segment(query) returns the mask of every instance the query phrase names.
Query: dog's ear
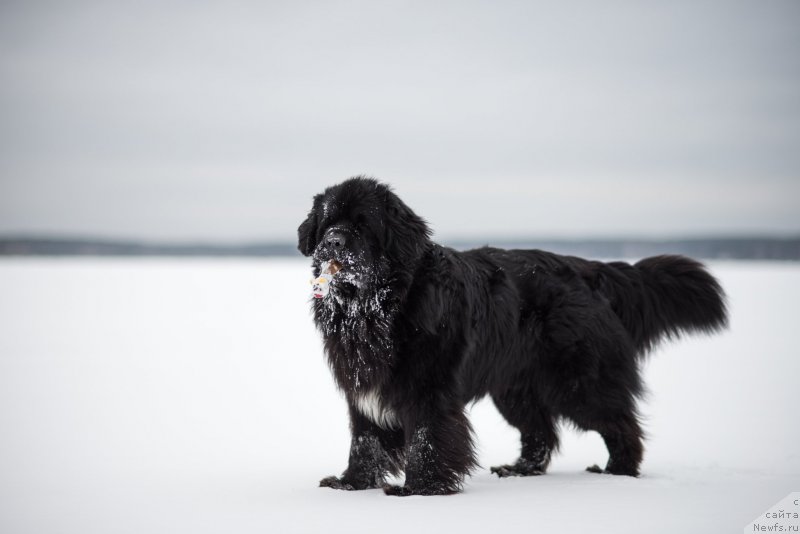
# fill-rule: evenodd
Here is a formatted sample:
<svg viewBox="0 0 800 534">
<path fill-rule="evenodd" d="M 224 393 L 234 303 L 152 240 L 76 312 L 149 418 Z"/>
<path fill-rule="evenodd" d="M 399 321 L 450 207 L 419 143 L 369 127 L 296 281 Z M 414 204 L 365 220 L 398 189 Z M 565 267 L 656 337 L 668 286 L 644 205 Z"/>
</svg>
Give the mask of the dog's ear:
<svg viewBox="0 0 800 534">
<path fill-rule="evenodd" d="M 318 206 L 321 199 L 320 195 L 314 196 L 314 204 L 305 221 L 302 222 L 298 229 L 298 250 L 305 256 L 310 256 L 313 252 L 317 243 L 316 237 L 318 229 Z"/>
<path fill-rule="evenodd" d="M 383 243 L 387 252 L 391 256 L 405 260 L 415 259 L 421 254 L 429 241 L 431 232 L 425 220 L 417 215 L 396 195 L 392 191 L 387 191 L 385 208 L 386 218 L 384 229 Z"/>
</svg>

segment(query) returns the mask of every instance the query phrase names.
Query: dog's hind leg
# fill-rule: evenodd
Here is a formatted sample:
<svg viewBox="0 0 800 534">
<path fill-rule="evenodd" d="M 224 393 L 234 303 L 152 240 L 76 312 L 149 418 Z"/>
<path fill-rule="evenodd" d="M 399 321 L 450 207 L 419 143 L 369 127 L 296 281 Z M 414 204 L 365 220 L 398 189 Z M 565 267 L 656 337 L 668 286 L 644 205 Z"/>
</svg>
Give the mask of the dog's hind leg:
<svg viewBox="0 0 800 534">
<path fill-rule="evenodd" d="M 501 477 L 541 475 L 545 473 L 553 453 L 558 447 L 558 439 L 555 420 L 549 411 L 538 403 L 530 392 L 508 391 L 502 394 L 492 396 L 493 401 L 504 418 L 521 432 L 521 453 L 519 459 L 513 464 L 491 467 L 491 472 Z"/>
<path fill-rule="evenodd" d="M 601 469 L 596 465 L 588 467 L 587 471 L 598 473 L 603 473 L 619 475 L 626 475 L 635 477 L 639 476 L 639 466 L 643 457 L 643 434 L 635 414 L 631 413 L 622 416 L 602 425 L 593 425 L 603 438 L 609 453 L 609 458 L 605 469 Z"/>
</svg>

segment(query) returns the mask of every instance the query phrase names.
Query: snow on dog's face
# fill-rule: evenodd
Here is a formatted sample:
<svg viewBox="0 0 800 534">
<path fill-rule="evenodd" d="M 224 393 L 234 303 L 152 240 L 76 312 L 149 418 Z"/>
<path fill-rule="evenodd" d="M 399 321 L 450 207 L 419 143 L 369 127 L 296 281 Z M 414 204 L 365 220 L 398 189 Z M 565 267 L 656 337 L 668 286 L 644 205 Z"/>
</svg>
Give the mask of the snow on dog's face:
<svg viewBox="0 0 800 534">
<path fill-rule="evenodd" d="M 379 284 L 385 283 L 395 271 L 407 269 L 417 261 L 428 242 L 429 232 L 424 221 L 413 213 L 388 187 L 370 178 L 354 177 L 328 189 L 314 197 L 313 206 L 306 219 L 298 229 L 298 248 L 304 255 L 312 257 L 315 278 L 320 276 L 324 265 L 336 264 L 339 270 L 329 279 L 329 290 L 348 297 L 365 291 L 370 292 Z"/>
</svg>

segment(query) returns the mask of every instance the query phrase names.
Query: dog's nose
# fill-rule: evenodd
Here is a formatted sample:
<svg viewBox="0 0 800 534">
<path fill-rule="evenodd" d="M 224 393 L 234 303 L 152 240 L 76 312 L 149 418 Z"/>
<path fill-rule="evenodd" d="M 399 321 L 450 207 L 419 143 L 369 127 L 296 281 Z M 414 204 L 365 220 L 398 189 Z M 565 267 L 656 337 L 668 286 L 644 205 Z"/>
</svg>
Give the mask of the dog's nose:
<svg viewBox="0 0 800 534">
<path fill-rule="evenodd" d="M 330 248 L 339 249 L 343 247 L 346 241 L 345 235 L 338 231 L 331 231 L 326 235 L 325 240 L 326 245 Z"/>
</svg>

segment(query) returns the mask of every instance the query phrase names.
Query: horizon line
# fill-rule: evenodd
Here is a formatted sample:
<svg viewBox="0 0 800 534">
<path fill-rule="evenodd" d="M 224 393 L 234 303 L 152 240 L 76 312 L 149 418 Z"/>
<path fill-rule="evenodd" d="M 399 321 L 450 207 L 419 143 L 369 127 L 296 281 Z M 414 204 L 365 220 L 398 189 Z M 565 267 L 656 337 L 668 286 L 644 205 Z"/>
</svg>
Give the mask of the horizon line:
<svg viewBox="0 0 800 534">
<path fill-rule="evenodd" d="M 482 242 L 493 243 L 544 242 L 572 243 L 605 242 L 682 242 L 758 240 L 767 241 L 787 241 L 800 240 L 800 230 L 793 232 L 736 232 L 691 234 L 627 234 L 590 235 L 584 236 L 549 234 L 510 235 L 463 235 L 438 237 L 434 235 L 431 241 L 449 243 L 471 243 Z M 277 245 L 294 245 L 295 240 L 290 238 L 272 238 L 268 237 L 238 238 L 191 237 L 181 238 L 166 238 L 136 237 L 119 235 L 109 236 L 94 234 L 47 232 L 0 232 L 0 242 L 38 242 L 83 243 L 158 246 L 197 246 L 230 247 Z"/>
</svg>

